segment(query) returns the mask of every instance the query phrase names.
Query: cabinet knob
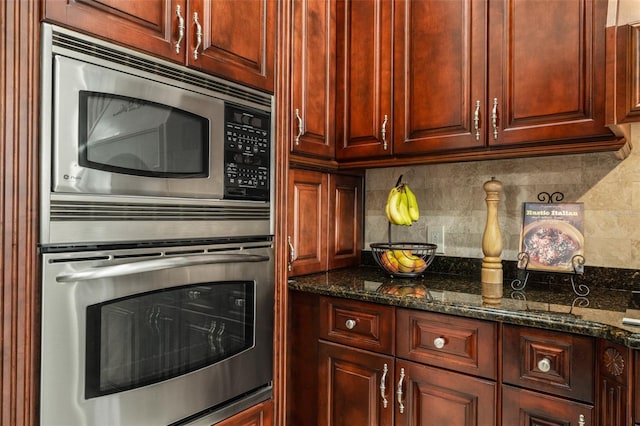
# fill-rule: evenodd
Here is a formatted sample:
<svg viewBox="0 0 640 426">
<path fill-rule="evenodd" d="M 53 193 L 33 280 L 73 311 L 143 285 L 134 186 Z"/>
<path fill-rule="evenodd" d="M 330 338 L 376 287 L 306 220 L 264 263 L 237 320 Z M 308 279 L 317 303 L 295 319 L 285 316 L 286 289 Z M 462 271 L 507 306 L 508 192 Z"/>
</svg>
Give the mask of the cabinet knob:
<svg viewBox="0 0 640 426">
<path fill-rule="evenodd" d="M 545 358 L 542 359 L 538 361 L 537 366 L 540 371 L 545 372 L 545 373 L 550 371 L 551 367 L 551 363 L 549 359 L 545 357 Z"/>
<path fill-rule="evenodd" d="M 345 322 L 345 326 L 350 330 L 354 328 L 356 325 L 356 321 L 352 319 L 350 319 Z"/>
<path fill-rule="evenodd" d="M 437 349 L 441 349 L 445 346 L 446 342 L 444 338 L 443 337 L 439 337 L 435 339 L 434 339 L 433 343 L 434 345 Z"/>
</svg>

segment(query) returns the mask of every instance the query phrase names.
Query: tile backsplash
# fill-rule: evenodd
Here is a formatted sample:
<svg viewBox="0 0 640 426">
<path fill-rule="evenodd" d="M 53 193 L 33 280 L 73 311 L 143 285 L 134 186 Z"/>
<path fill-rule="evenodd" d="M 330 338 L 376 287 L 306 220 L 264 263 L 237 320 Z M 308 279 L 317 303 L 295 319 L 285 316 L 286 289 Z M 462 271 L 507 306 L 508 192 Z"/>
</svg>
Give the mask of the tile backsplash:
<svg viewBox="0 0 640 426">
<path fill-rule="evenodd" d="M 522 224 L 522 207 L 524 202 L 536 201 L 540 192 L 562 192 L 565 202 L 584 202 L 585 266 L 640 269 L 640 152 L 634 149 L 626 160 L 618 160 L 613 153 L 600 153 L 458 163 L 371 169 L 366 173 L 364 250 L 368 250 L 371 242 L 388 241 L 388 223 L 384 214 L 384 204 L 389 190 L 401 174 L 417 196 L 421 213 L 420 219 L 410 227 L 393 226 L 391 230 L 392 241 L 428 242 L 428 227 L 444 228 L 444 256 L 475 258 L 483 258 L 481 246 L 486 219 L 486 204 L 483 183 L 494 177 L 503 183 L 498 213 L 503 242 L 502 260 L 517 260 L 519 235 Z M 632 146 L 640 147 L 635 133 Z"/>
</svg>

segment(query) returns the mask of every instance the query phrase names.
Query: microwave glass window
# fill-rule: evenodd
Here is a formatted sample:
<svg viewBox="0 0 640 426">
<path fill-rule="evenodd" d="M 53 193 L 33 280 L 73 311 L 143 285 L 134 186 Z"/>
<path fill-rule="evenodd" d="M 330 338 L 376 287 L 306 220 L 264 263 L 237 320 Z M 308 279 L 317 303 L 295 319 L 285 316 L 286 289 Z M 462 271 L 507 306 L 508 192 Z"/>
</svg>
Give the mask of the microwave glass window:
<svg viewBox="0 0 640 426">
<path fill-rule="evenodd" d="M 255 281 L 231 281 L 226 282 L 202 283 L 146 293 L 93 305 L 87 307 L 86 352 L 86 376 L 85 397 L 90 398 L 136 388 L 176 377 L 221 361 L 252 347 L 254 343 L 254 307 Z"/>
<path fill-rule="evenodd" d="M 163 177 L 208 177 L 208 160 L 209 123 L 207 119 L 179 109 L 159 104 L 122 96 L 80 90 L 79 143 L 79 162 L 81 166 L 108 171 L 142 176 Z"/>
</svg>

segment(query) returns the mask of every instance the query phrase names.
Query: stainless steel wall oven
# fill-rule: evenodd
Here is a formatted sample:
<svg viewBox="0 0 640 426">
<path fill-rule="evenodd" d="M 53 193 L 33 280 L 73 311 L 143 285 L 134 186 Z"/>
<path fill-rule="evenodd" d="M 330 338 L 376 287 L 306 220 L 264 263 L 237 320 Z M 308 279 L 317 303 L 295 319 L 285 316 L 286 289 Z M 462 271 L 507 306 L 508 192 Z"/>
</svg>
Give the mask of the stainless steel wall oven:
<svg viewBox="0 0 640 426">
<path fill-rule="evenodd" d="M 41 425 L 133 425 L 210 425 L 272 396 L 274 269 L 272 194 L 272 96 L 60 28 L 43 25 L 41 183 L 41 228 L 40 243 L 42 286 Z"/>
</svg>

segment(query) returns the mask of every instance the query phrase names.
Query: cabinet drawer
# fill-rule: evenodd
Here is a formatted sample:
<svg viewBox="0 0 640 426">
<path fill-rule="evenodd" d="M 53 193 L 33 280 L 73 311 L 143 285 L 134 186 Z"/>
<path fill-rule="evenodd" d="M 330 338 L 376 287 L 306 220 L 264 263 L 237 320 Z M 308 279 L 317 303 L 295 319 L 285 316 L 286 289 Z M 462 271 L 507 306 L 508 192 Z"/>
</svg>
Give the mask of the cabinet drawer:
<svg viewBox="0 0 640 426">
<path fill-rule="evenodd" d="M 502 420 L 502 425 L 534 425 L 557 426 L 593 426 L 595 422 L 594 408 L 590 405 L 512 387 L 503 385 Z"/>
<path fill-rule="evenodd" d="M 348 300 L 336 298 L 320 297 L 320 338 L 382 353 L 393 354 L 394 340 L 394 308 L 390 306 Z"/>
<path fill-rule="evenodd" d="M 397 309 L 397 345 L 396 350 L 397 356 L 422 363 L 488 378 L 495 379 L 497 366 L 497 324 L 491 322 L 453 316 L 449 315 L 403 309 Z"/>
<path fill-rule="evenodd" d="M 594 399 L 594 342 L 591 338 L 566 333 L 515 326 L 505 325 L 503 331 L 503 382 L 511 384 L 592 403 Z"/>
</svg>

